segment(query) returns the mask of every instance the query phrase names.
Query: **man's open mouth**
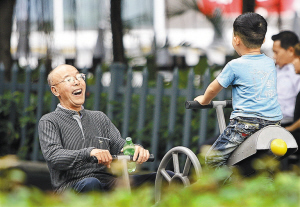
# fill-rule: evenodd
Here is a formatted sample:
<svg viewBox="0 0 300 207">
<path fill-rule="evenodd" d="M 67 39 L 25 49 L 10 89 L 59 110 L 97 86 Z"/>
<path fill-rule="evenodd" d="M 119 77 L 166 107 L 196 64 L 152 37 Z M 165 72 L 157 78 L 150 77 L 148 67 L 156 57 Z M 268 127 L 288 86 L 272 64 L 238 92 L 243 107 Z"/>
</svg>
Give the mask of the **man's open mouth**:
<svg viewBox="0 0 300 207">
<path fill-rule="evenodd" d="M 82 93 L 82 89 L 79 89 L 74 91 L 71 93 L 74 95 L 80 95 Z"/>
</svg>

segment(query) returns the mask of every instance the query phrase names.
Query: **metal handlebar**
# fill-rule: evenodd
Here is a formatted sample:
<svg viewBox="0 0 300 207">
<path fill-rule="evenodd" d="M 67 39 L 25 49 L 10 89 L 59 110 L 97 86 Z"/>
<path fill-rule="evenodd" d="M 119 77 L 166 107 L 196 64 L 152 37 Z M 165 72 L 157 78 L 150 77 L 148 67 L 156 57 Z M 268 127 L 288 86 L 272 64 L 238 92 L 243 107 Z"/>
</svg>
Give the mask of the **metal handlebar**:
<svg viewBox="0 0 300 207">
<path fill-rule="evenodd" d="M 215 108 L 220 105 L 224 107 L 222 108 L 232 108 L 232 100 L 225 100 L 223 101 L 212 101 L 210 104 L 206 105 L 202 105 L 197 101 L 186 101 L 185 104 L 185 108 L 188 109 L 200 109 Z"/>
<path fill-rule="evenodd" d="M 133 155 L 112 155 L 113 160 L 122 160 L 133 161 Z M 90 159 L 90 162 L 93 163 L 98 163 L 98 160 L 96 156 L 92 156 Z M 150 154 L 150 156 L 148 160 L 145 162 L 152 162 L 156 159 L 155 158 L 153 154 Z"/>
<path fill-rule="evenodd" d="M 185 104 L 186 109 L 200 109 L 215 108 L 216 110 L 220 133 L 221 133 L 225 130 L 226 126 L 225 118 L 224 115 L 223 108 L 232 108 L 232 101 L 230 100 L 226 100 L 222 101 L 212 101 L 210 104 L 206 105 L 202 105 L 197 101 L 186 101 Z"/>
</svg>

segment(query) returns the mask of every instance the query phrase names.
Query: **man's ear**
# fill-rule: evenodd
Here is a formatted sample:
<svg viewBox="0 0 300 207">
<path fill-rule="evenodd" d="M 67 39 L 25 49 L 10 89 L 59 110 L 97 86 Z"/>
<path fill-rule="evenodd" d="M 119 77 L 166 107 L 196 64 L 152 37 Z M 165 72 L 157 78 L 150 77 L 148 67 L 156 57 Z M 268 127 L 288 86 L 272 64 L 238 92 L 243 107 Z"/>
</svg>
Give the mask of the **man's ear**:
<svg viewBox="0 0 300 207">
<path fill-rule="evenodd" d="M 53 95 L 58 97 L 59 96 L 59 92 L 58 92 L 56 87 L 55 86 L 51 86 L 51 91 L 53 94 Z"/>
<path fill-rule="evenodd" d="M 294 51 L 295 51 L 294 47 L 290 46 L 287 50 L 287 53 L 288 51 L 290 55 L 291 53 L 294 57 Z"/>
</svg>

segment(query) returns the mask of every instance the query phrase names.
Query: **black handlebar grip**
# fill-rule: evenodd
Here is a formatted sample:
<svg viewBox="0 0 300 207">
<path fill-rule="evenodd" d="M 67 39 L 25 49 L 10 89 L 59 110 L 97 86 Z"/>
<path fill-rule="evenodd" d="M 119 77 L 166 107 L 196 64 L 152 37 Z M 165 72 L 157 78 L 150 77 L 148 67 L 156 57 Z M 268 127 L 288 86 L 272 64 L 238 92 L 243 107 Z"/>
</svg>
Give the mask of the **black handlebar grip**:
<svg viewBox="0 0 300 207">
<path fill-rule="evenodd" d="M 153 154 L 150 154 L 150 156 L 148 160 L 146 161 L 149 162 L 154 162 L 155 158 Z"/>
<path fill-rule="evenodd" d="M 197 101 L 186 101 L 185 104 L 185 108 L 188 109 L 202 109 L 213 108 L 213 106 L 212 101 L 210 104 L 206 105 L 202 105 Z"/>
<path fill-rule="evenodd" d="M 98 160 L 96 156 L 91 156 L 90 161 L 92 163 L 98 163 Z M 148 160 L 146 161 L 148 162 L 152 162 L 156 159 L 155 158 L 153 154 L 150 154 L 150 156 Z M 118 159 L 118 155 L 112 155 L 113 160 L 114 160 Z M 133 160 L 133 156 L 131 154 L 130 156 L 130 160 L 132 161 Z"/>
<path fill-rule="evenodd" d="M 147 161 L 145 162 L 154 162 L 155 158 L 153 154 L 150 154 L 150 155 Z M 131 154 L 130 156 L 130 160 L 132 161 L 133 160 L 133 156 Z M 137 159 L 138 159 L 138 158 L 137 157 Z"/>
<path fill-rule="evenodd" d="M 154 162 L 155 158 L 153 154 L 150 154 L 150 155 L 147 161 L 145 162 Z M 133 156 L 131 154 L 130 156 L 130 160 L 132 161 L 133 160 Z M 138 159 L 138 158 L 137 157 L 137 159 Z"/>
<path fill-rule="evenodd" d="M 225 108 L 232 108 L 232 100 L 224 100 L 226 101 L 226 105 Z"/>
<path fill-rule="evenodd" d="M 98 163 L 98 160 L 96 156 L 91 156 L 90 161 L 92 163 Z"/>
</svg>

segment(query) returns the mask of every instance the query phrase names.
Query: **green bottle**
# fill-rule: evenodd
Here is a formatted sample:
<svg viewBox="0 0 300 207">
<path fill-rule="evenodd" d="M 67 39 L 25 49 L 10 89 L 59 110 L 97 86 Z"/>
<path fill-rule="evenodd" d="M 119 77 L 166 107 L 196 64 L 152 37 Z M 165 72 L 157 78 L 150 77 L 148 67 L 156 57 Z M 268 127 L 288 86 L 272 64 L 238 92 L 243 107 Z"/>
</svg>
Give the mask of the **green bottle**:
<svg viewBox="0 0 300 207">
<path fill-rule="evenodd" d="M 126 155 L 132 155 L 133 157 L 135 150 L 135 145 L 132 143 L 132 139 L 129 137 L 126 138 L 126 143 L 124 145 L 123 150 L 123 154 Z M 136 163 L 132 161 L 128 161 L 127 164 L 128 171 L 129 173 L 133 173 L 136 169 Z"/>
</svg>

